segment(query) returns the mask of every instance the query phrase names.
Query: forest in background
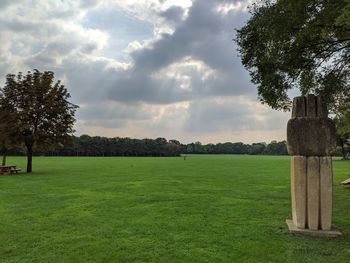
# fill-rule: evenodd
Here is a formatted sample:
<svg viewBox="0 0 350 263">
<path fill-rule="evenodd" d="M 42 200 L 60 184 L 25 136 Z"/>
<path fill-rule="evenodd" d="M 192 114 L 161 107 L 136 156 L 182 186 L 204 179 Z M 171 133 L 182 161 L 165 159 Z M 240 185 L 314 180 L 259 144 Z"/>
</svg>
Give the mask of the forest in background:
<svg viewBox="0 0 350 263">
<path fill-rule="evenodd" d="M 63 146 L 48 150 L 43 149 L 35 151 L 34 155 L 39 156 L 179 156 L 182 154 L 238 154 L 261 155 L 287 155 L 286 141 L 273 141 L 269 143 L 262 142 L 247 144 L 240 142 L 229 142 L 213 144 L 203 144 L 198 142 L 183 144 L 176 140 L 168 140 L 164 138 L 147 139 L 120 138 L 120 137 L 111 138 L 96 136 L 82 135 L 80 136 L 72 136 L 70 142 Z M 25 149 L 17 149 L 9 151 L 9 155 L 25 155 Z"/>
</svg>

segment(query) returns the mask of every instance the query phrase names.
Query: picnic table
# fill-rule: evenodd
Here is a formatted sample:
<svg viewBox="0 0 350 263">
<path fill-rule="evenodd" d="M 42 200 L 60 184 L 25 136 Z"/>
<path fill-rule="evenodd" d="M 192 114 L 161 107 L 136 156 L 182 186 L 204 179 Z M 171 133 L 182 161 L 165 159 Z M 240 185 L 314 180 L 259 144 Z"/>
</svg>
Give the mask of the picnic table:
<svg viewBox="0 0 350 263">
<path fill-rule="evenodd" d="M 12 174 L 11 175 L 15 173 L 17 174 L 17 173 L 22 170 L 18 168 L 17 167 L 12 165 L 13 166 L 0 166 L 0 175 L 8 174 Z"/>
</svg>

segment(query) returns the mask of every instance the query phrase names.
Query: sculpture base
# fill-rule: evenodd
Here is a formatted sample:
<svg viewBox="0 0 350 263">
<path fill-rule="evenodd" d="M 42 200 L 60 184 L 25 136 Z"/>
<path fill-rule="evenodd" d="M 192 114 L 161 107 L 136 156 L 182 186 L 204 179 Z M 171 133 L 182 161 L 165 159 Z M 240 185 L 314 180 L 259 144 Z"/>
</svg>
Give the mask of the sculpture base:
<svg viewBox="0 0 350 263">
<path fill-rule="evenodd" d="M 286 222 L 288 226 L 289 230 L 292 234 L 301 235 L 305 235 L 317 237 L 337 237 L 342 236 L 342 233 L 339 231 L 335 229 L 330 230 L 330 231 L 323 230 L 319 230 L 301 229 L 296 227 L 292 220 L 288 220 L 287 218 Z"/>
</svg>

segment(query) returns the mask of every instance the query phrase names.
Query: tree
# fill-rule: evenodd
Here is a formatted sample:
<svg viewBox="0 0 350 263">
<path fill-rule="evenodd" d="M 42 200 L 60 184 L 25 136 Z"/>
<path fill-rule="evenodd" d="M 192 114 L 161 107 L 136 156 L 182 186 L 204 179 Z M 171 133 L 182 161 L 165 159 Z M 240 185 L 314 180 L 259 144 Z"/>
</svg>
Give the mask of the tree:
<svg viewBox="0 0 350 263">
<path fill-rule="evenodd" d="M 261 154 L 265 151 L 266 147 L 266 143 L 253 143 L 249 149 L 249 154 L 253 155 L 257 155 Z"/>
<path fill-rule="evenodd" d="M 286 141 L 276 142 L 278 141 L 272 141 L 271 143 L 267 145 L 264 151 L 264 154 L 271 155 L 286 155 L 288 154 L 287 149 Z"/>
<path fill-rule="evenodd" d="M 236 39 L 244 66 L 249 70 L 253 83 L 258 85 L 258 92 L 260 100 L 275 109 L 289 110 L 291 104 L 288 94 L 289 89 L 298 88 L 303 95 L 311 92 L 317 94 L 324 95 L 332 111 L 337 112 L 340 106 L 338 102 L 339 97 L 343 98 L 350 97 L 350 0 L 264 0 L 259 4 L 253 5 L 250 11 L 252 15 L 247 24 L 237 31 Z"/>
<path fill-rule="evenodd" d="M 18 134 L 26 147 L 27 157 L 27 173 L 32 172 L 32 162 L 33 150 L 61 145 L 66 142 L 69 137 L 74 132 L 73 127 L 75 120 L 74 116 L 77 106 L 69 102 L 70 95 L 65 87 L 59 81 L 54 81 L 54 73 L 50 71 L 41 72 L 35 69 L 33 72 L 28 72 L 24 76 L 21 72 L 16 75 L 12 74 L 7 74 L 5 86 L 0 91 L 3 106 L 10 110 L 14 115 L 18 129 Z"/>
</svg>

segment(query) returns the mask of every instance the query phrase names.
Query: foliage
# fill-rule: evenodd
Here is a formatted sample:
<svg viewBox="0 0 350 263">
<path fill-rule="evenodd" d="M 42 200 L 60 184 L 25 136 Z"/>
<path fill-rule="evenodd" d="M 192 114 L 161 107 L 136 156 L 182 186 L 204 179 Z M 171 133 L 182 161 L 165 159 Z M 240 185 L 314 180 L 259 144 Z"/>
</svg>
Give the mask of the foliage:
<svg viewBox="0 0 350 263">
<path fill-rule="evenodd" d="M 73 132 L 74 116 L 77 106 L 69 102 L 70 95 L 60 81 L 54 82 L 54 73 L 49 71 L 42 72 L 36 70 L 27 72 L 24 76 L 21 72 L 16 75 L 12 74 L 7 74 L 5 86 L 0 90 L 2 107 L 6 108 L 13 116 L 19 135 L 27 150 L 28 161 L 27 168 L 27 172 L 32 172 L 32 156 L 34 148 L 38 149 L 42 148 L 51 147 L 65 142 Z"/>
<path fill-rule="evenodd" d="M 289 89 L 297 88 L 304 94 L 311 92 L 324 95 L 333 111 L 338 111 L 338 97 L 350 97 L 350 0 L 344 0 L 279 0 L 275 1 L 265 0 L 251 8 L 251 17 L 246 25 L 237 31 L 236 39 L 244 66 L 249 70 L 253 83 L 258 84 L 258 93 L 261 101 L 276 109 L 288 110 L 290 106 L 290 100 L 288 94 Z"/>
<path fill-rule="evenodd" d="M 342 238 L 324 239 L 292 236 L 289 232 L 284 220 L 291 217 L 289 179 L 289 156 L 215 156 L 201 155 L 184 158 L 135 158 L 131 157 L 113 158 L 37 157 L 36 162 L 35 176 L 1 177 L 0 206 L 1 215 L 0 234 L 0 263 L 29 262 L 62 262 L 66 263 L 87 262 L 180 262 L 184 263 L 215 262 L 247 262 L 251 263 L 272 262 L 282 262 L 295 263 L 300 262 L 341 263 L 349 262 L 350 232 L 350 212 L 348 199 L 349 191 L 338 183 L 347 178 L 350 162 L 334 161 L 333 223 L 346 234 Z M 10 157 L 8 163 L 25 164 L 24 158 Z"/>
<path fill-rule="evenodd" d="M 183 153 L 204 154 L 238 154 L 261 155 L 287 155 L 286 141 L 276 142 L 278 141 L 272 141 L 270 144 L 262 143 L 245 144 L 241 142 L 232 143 L 232 142 L 202 145 L 197 144 L 189 144 L 183 148 Z"/>
</svg>

